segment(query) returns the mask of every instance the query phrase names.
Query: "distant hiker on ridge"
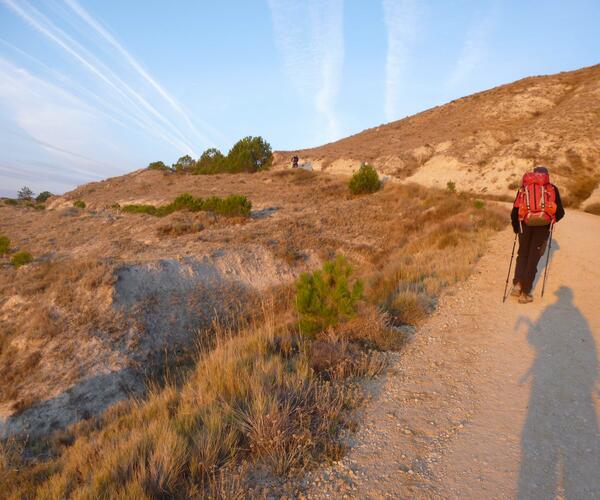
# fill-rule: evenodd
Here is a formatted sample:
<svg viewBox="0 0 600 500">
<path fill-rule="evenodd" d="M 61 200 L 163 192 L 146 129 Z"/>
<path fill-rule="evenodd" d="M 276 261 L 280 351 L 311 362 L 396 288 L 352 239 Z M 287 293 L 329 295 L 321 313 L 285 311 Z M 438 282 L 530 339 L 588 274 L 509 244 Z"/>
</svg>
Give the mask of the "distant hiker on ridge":
<svg viewBox="0 0 600 500">
<path fill-rule="evenodd" d="M 531 293 L 537 270 L 537 264 L 544 253 L 550 236 L 553 224 L 561 220 L 565 214 L 558 188 L 550 183 L 549 174 L 547 167 L 538 166 L 534 168 L 533 172 L 526 173 L 523 177 L 523 183 L 517 194 L 511 216 L 511 220 L 514 231 L 518 235 L 519 246 L 511 296 L 519 297 L 519 303 L 528 303 L 534 301 Z"/>
</svg>

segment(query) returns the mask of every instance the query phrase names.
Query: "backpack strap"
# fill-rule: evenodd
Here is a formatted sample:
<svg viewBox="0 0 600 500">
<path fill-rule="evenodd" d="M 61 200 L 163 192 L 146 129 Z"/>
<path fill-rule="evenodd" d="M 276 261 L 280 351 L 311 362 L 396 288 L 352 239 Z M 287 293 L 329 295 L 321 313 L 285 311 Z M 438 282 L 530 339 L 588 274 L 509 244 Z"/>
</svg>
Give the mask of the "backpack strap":
<svg viewBox="0 0 600 500">
<path fill-rule="evenodd" d="M 529 213 L 530 210 L 530 196 L 529 191 L 526 186 L 525 189 L 525 196 L 526 206 Z"/>
<path fill-rule="evenodd" d="M 542 186 L 541 189 L 541 205 L 542 211 L 545 211 L 546 200 L 545 191 L 545 186 Z"/>
</svg>

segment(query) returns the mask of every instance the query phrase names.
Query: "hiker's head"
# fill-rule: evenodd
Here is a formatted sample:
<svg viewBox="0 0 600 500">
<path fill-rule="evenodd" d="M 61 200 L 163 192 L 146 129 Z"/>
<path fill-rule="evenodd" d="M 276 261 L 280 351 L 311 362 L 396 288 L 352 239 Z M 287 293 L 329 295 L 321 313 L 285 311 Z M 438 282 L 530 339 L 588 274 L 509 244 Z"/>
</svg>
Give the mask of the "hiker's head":
<svg viewBox="0 0 600 500">
<path fill-rule="evenodd" d="M 571 288 L 565 286 L 561 286 L 555 293 L 556 296 L 560 299 L 565 301 L 570 302 L 573 300 L 573 292 Z"/>
<path fill-rule="evenodd" d="M 548 168 L 543 166 L 536 166 L 533 171 L 535 173 L 549 174 Z"/>
</svg>

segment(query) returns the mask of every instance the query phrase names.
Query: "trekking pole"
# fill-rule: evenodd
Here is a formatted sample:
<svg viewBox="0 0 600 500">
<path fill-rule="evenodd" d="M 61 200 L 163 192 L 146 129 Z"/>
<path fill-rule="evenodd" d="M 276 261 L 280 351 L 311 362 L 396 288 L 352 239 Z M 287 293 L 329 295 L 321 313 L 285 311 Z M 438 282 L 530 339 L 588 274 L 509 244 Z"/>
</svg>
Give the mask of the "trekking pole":
<svg viewBox="0 0 600 500">
<path fill-rule="evenodd" d="M 552 239 L 554 223 L 553 221 L 550 228 L 549 241 L 547 257 L 545 266 L 545 270 L 544 274 L 542 291 L 541 293 L 541 297 L 545 296 L 544 295 L 546 280 L 548 269 L 550 255 L 551 251 Z"/>
<path fill-rule="evenodd" d="M 510 276 L 515 249 L 518 236 L 518 233 L 516 233 L 513 245 L 511 257 L 507 276 L 506 281 L 503 297 L 503 303 L 504 303 L 507 297 L 507 292 Z"/>
</svg>

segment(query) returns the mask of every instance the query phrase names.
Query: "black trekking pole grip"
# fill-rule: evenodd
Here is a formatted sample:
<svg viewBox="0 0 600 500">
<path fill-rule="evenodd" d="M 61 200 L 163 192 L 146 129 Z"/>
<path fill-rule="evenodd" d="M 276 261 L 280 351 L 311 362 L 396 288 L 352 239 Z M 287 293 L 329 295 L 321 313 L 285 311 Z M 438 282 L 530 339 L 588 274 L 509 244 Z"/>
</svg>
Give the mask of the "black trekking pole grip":
<svg viewBox="0 0 600 500">
<path fill-rule="evenodd" d="M 545 288 L 548 269 L 550 255 L 551 251 L 554 222 L 552 222 L 550 229 L 549 238 L 549 242 L 547 255 L 545 267 L 541 297 L 545 296 L 544 295 Z"/>
<path fill-rule="evenodd" d="M 503 301 L 502 299 L 503 304 L 506 301 L 507 295 L 508 284 L 509 282 L 512 265 L 517 240 L 518 236 L 518 233 L 515 233 L 515 238 L 513 244 L 510 262 L 506 280 L 505 287 L 503 295 Z"/>
</svg>

